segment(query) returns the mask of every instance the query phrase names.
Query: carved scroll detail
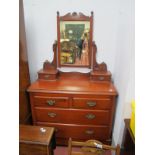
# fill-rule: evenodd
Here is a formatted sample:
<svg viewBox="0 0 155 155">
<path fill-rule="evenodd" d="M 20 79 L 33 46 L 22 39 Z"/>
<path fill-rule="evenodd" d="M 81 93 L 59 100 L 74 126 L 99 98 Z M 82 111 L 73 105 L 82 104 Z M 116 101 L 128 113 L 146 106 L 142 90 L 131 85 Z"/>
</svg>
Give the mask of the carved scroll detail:
<svg viewBox="0 0 155 155">
<path fill-rule="evenodd" d="M 107 72 L 107 65 L 103 62 L 99 64 L 98 64 L 96 60 L 96 56 L 97 48 L 95 43 L 94 41 L 92 45 L 93 47 L 93 69 L 92 67 L 93 71 L 101 72 L 104 73 L 102 72 Z"/>
<path fill-rule="evenodd" d="M 66 19 L 71 20 L 72 20 L 81 19 L 79 20 L 83 19 L 88 20 L 91 18 L 89 16 L 85 16 L 83 13 L 79 12 L 80 13 L 74 12 L 72 13 L 67 13 L 66 15 L 62 16 L 60 16 L 60 20 L 68 20 Z M 58 17 L 59 16 L 59 12 L 57 12 Z"/>
<path fill-rule="evenodd" d="M 56 56 L 57 48 L 57 43 L 55 40 L 55 43 L 53 45 L 53 54 L 54 52 L 53 60 L 54 61 L 50 62 L 47 60 L 44 62 L 43 67 L 44 70 L 57 70 L 57 54 Z"/>
</svg>

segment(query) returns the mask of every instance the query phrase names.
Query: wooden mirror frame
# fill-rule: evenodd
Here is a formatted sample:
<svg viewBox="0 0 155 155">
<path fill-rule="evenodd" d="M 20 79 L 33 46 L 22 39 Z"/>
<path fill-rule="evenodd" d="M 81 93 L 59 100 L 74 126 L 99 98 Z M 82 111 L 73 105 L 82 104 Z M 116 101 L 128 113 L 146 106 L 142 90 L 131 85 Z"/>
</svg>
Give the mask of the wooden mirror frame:
<svg viewBox="0 0 155 155">
<path fill-rule="evenodd" d="M 57 12 L 57 44 L 58 48 L 57 50 L 58 54 L 57 52 L 58 58 L 58 67 L 78 67 L 91 68 L 92 66 L 92 48 L 93 32 L 93 12 L 91 12 L 91 16 L 86 16 L 82 13 L 79 13 L 79 14 L 75 12 L 71 13 L 67 13 L 66 15 L 62 16 L 59 15 L 59 12 Z M 61 64 L 60 55 L 61 50 L 59 49 L 61 49 L 60 36 L 60 22 L 64 22 L 62 21 L 66 22 L 64 21 L 69 22 L 67 21 L 72 22 L 76 21 L 83 22 L 88 22 L 86 21 L 90 22 L 89 40 L 89 48 L 88 63 L 89 61 L 88 65 L 79 65 L 65 64 Z"/>
<path fill-rule="evenodd" d="M 91 81 L 111 81 L 111 73 L 107 70 L 107 66 L 106 63 L 103 62 L 99 64 L 96 59 L 97 47 L 94 41 L 93 40 L 93 12 L 91 12 L 91 16 L 86 16 L 81 13 L 78 14 L 74 12 L 73 14 L 69 13 L 63 16 L 59 16 L 59 12 L 57 12 L 57 24 L 58 22 L 57 29 L 61 30 L 60 29 L 60 21 L 90 21 L 90 44 L 89 42 L 90 49 L 89 66 L 85 66 L 65 65 L 65 67 L 85 67 L 90 68 L 90 71 L 89 76 Z M 52 62 L 46 60 L 43 65 L 43 69 L 41 69 L 38 73 L 38 79 L 43 80 L 54 80 L 58 79 L 60 71 L 59 68 L 64 66 L 60 64 L 60 31 L 58 31 L 58 41 L 55 41 L 54 45 L 53 43 L 53 58 Z"/>
</svg>

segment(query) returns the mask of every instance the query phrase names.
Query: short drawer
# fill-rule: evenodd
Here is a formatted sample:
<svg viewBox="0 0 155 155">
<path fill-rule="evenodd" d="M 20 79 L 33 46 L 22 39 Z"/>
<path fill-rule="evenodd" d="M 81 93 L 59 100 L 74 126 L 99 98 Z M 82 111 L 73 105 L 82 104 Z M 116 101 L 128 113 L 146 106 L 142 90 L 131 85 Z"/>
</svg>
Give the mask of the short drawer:
<svg viewBox="0 0 155 155">
<path fill-rule="evenodd" d="M 84 109 L 82 108 L 87 109 L 111 109 L 112 105 L 112 99 L 110 97 L 106 97 L 108 98 L 98 99 L 82 98 L 73 98 L 73 102 L 72 104 L 73 108 L 77 108 Z"/>
<path fill-rule="evenodd" d="M 87 140 L 91 139 L 106 140 L 110 138 L 109 126 L 103 126 L 87 125 L 65 124 L 54 123 L 50 123 L 38 122 L 37 125 L 41 125 L 50 126 L 54 127 L 56 130 L 56 138 L 67 138 L 72 137 L 72 139 L 76 139 Z"/>
<path fill-rule="evenodd" d="M 50 74 L 46 73 L 48 74 L 44 73 L 38 73 L 38 79 L 43 80 L 55 80 L 57 76 L 57 74 Z"/>
<path fill-rule="evenodd" d="M 33 99 L 34 106 L 40 106 L 55 107 L 60 107 L 65 108 L 69 107 L 69 101 L 68 97 L 58 97 L 44 96 L 34 96 Z"/>
<path fill-rule="evenodd" d="M 107 110 L 78 110 L 70 109 L 70 110 L 58 108 L 45 108 L 35 107 L 35 112 L 36 120 L 38 121 L 58 123 L 81 124 L 87 124 L 104 125 L 109 125 L 110 121 L 110 112 Z"/>
<path fill-rule="evenodd" d="M 106 75 L 108 76 L 104 75 L 93 75 L 89 78 L 91 78 L 91 80 L 96 81 L 110 81 L 111 79 L 111 75 Z"/>
</svg>

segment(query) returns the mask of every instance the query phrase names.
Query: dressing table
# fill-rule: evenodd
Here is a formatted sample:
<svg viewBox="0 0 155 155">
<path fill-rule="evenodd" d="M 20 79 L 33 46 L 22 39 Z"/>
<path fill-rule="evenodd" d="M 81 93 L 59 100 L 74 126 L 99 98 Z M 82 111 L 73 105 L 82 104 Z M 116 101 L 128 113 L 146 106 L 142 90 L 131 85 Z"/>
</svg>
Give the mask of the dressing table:
<svg viewBox="0 0 155 155">
<path fill-rule="evenodd" d="M 116 102 L 117 91 L 111 80 L 111 73 L 107 69 L 106 63 L 97 64 L 96 57 L 97 48 L 93 39 L 93 12 L 91 12 L 91 16 L 86 16 L 81 13 L 69 13 L 61 17 L 57 11 L 57 41 L 53 45 L 53 50 L 54 54 L 52 62 L 48 61 L 44 61 L 43 68 L 38 73 L 38 78 L 28 89 L 31 105 L 32 116 L 34 125 L 45 126 L 50 126 L 56 128 L 56 138 L 57 144 L 63 145 L 67 145 L 70 136 L 73 140 L 82 140 L 96 139 L 105 143 L 111 143 L 112 128 Z M 77 68 L 77 72 L 63 72 L 59 70 L 64 67 L 72 68 L 73 67 Z M 87 73 L 82 73 L 78 72 L 78 68 L 87 68 L 91 71 Z"/>
</svg>

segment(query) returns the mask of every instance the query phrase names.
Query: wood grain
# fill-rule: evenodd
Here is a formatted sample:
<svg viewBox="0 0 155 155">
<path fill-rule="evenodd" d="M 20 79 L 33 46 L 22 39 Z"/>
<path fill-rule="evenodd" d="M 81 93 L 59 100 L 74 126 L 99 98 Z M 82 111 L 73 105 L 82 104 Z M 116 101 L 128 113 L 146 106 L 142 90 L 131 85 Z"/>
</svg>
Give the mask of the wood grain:
<svg viewBox="0 0 155 155">
<path fill-rule="evenodd" d="M 27 88 L 30 84 L 30 80 L 28 64 L 27 50 L 26 39 L 25 29 L 24 16 L 23 5 L 23 1 L 21 0 L 19 2 L 19 123 L 22 124 L 29 124 L 31 123 L 30 118 L 31 114 L 30 109 L 30 105 L 28 95 L 27 91 L 26 93 Z M 16 104 L 18 104 L 17 102 Z"/>
<path fill-rule="evenodd" d="M 20 125 L 19 128 L 19 154 L 22 155 L 53 155 L 52 142 L 52 141 L 54 137 L 54 128 L 51 127 L 37 126 L 24 125 Z M 41 132 L 40 128 L 42 128 L 46 131 L 45 132 Z"/>
</svg>

